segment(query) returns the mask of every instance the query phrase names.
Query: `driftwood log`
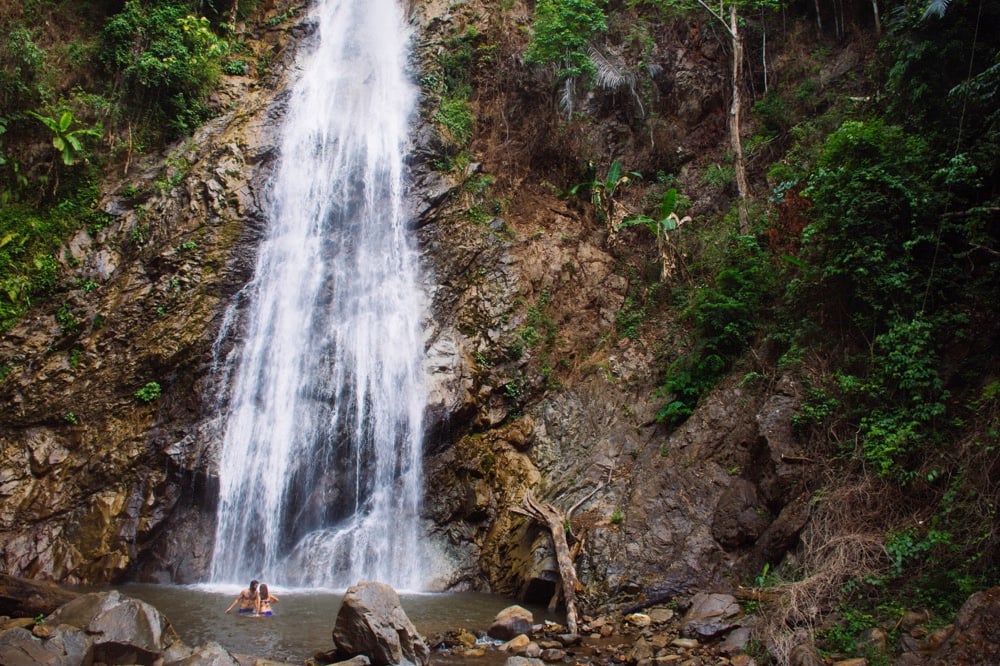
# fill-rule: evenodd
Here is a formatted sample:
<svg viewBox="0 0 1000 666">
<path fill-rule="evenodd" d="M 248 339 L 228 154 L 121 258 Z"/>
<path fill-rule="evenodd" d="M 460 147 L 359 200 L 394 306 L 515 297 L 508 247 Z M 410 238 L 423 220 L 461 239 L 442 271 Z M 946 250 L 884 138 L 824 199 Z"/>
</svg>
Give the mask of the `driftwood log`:
<svg viewBox="0 0 1000 666">
<path fill-rule="evenodd" d="M 49 582 L 42 582 L 0 574 L 0 614 L 12 617 L 33 617 L 51 614 L 55 609 L 79 596 L 78 594 Z"/>
</svg>

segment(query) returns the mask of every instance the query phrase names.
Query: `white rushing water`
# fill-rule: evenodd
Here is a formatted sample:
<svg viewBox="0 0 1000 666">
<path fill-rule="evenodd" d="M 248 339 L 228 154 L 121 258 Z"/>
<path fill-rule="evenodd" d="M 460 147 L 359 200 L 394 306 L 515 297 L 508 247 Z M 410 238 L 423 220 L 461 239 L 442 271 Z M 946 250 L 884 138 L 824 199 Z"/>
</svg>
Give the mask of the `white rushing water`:
<svg viewBox="0 0 1000 666">
<path fill-rule="evenodd" d="M 254 280 L 244 292 L 248 302 L 243 338 L 232 355 L 220 468 L 220 499 L 211 580 L 245 584 L 251 577 L 282 585 L 342 588 L 363 580 L 379 580 L 404 589 L 421 589 L 425 562 L 418 524 L 421 483 L 421 429 L 425 399 L 420 366 L 422 298 L 417 285 L 417 255 L 408 234 L 402 198 L 407 135 L 417 93 L 407 74 L 408 34 L 398 0 L 316 0 L 311 17 L 317 27 L 313 48 L 300 63 L 301 77 L 290 96 L 270 205 L 268 232 L 259 252 Z"/>
</svg>

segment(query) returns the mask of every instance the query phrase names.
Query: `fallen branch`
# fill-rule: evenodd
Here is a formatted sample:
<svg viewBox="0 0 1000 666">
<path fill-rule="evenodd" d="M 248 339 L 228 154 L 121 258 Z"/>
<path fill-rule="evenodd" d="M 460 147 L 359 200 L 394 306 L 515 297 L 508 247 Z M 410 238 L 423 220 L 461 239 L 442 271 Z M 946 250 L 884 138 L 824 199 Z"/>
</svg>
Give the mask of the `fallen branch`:
<svg viewBox="0 0 1000 666">
<path fill-rule="evenodd" d="M 526 516 L 546 526 L 551 534 L 562 586 L 562 591 L 566 607 L 567 625 L 570 633 L 574 635 L 578 634 L 578 622 L 576 602 L 577 590 L 582 589 L 578 579 L 567 539 L 566 518 L 562 513 L 550 504 L 540 504 L 528 490 L 524 496 L 522 506 L 510 509 L 515 513 Z"/>
</svg>

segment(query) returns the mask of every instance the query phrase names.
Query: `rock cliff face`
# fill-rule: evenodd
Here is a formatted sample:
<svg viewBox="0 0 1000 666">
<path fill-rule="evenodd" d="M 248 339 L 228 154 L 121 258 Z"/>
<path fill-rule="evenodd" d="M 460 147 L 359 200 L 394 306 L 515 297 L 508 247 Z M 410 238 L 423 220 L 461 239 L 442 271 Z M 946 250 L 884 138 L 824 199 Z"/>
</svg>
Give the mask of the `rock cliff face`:
<svg viewBox="0 0 1000 666">
<path fill-rule="evenodd" d="M 549 601 L 558 576 L 545 532 L 509 511 L 528 490 L 572 513 L 573 531 L 584 540 L 580 576 L 595 600 L 609 594 L 678 590 L 753 573 L 792 544 L 808 515 L 808 461 L 796 450 L 788 422 L 799 391 L 791 379 L 740 386 L 736 379 L 720 387 L 682 428 L 670 433 L 655 420 L 662 369 L 686 346 L 685 331 L 668 309 L 646 312 L 639 335 L 625 336 L 620 329 L 655 266 L 655 249 L 636 235 L 611 238 L 591 209 L 558 195 L 587 162 L 621 158 L 630 169 L 668 169 L 691 181 L 696 214 L 714 210 L 717 194 L 699 193 L 694 167 L 725 142 L 721 83 L 726 62 L 714 41 L 682 26 L 668 29 L 649 69 L 653 109 L 637 111 L 633 97 L 619 90 L 597 90 L 581 100 L 583 119 L 566 123 L 551 85 L 520 62 L 526 9 L 504 11 L 485 1 L 463 3 L 412 2 L 419 56 L 427 66 L 446 40 L 474 25 L 492 49 L 490 65 L 477 68 L 475 107 L 478 120 L 469 165 L 443 174 L 433 168 L 443 150 L 429 101 L 413 148 L 413 204 L 430 300 L 426 365 L 432 396 L 428 417 L 426 518 L 455 565 L 439 587 L 486 588 L 532 600 Z M 71 292 L 61 319 L 40 310 L 0 342 L 0 354 L 13 369 L 0 386 L 4 418 L 0 430 L 0 555 L 6 573 L 71 582 L 105 582 L 128 577 L 189 583 L 205 573 L 212 545 L 220 388 L 215 367 L 233 341 L 216 339 L 225 318 L 239 315 L 239 290 L 251 275 L 285 87 L 279 70 L 270 86 L 256 88 L 234 80 L 233 109 L 121 182 L 109 184 L 103 204 L 114 222 L 94 234 L 81 233 L 66 251 L 82 287 Z M 260 37 L 279 65 L 291 61 L 284 40 L 307 38 L 308 25 Z M 149 382 L 159 383 L 163 396 L 147 404 L 134 395 Z M 622 203 L 638 208 L 639 189 Z"/>
</svg>

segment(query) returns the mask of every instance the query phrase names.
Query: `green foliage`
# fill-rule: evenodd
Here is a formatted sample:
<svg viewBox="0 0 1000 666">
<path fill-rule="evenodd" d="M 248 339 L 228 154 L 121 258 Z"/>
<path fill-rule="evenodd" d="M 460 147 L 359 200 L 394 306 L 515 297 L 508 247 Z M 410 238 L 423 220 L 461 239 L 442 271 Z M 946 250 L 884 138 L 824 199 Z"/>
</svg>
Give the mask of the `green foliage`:
<svg viewBox="0 0 1000 666">
<path fill-rule="evenodd" d="M 817 637 L 821 646 L 826 650 L 840 654 L 848 654 L 852 655 L 856 653 L 858 641 L 864 631 L 878 626 L 876 618 L 867 612 L 843 605 L 838 610 L 840 622 L 819 632 Z"/>
<path fill-rule="evenodd" d="M 473 136 L 474 115 L 470 105 L 464 98 L 450 98 L 446 97 L 441 100 L 438 111 L 433 118 L 442 127 L 448 139 L 459 149 L 466 147 Z"/>
<path fill-rule="evenodd" d="M 248 73 L 249 69 L 245 60 L 238 58 L 233 58 L 225 61 L 222 66 L 223 73 L 234 76 L 243 76 Z"/>
<path fill-rule="evenodd" d="M 614 510 L 614 511 L 610 517 L 610 521 L 612 525 L 617 525 L 622 523 L 624 519 L 624 512 L 619 508 Z"/>
<path fill-rule="evenodd" d="M 572 186 L 569 191 L 569 196 L 576 196 L 585 192 L 589 192 L 591 202 L 603 220 L 610 225 L 614 220 L 614 206 L 616 193 L 620 188 L 628 186 L 632 181 L 642 177 L 639 172 L 631 171 L 625 171 L 621 161 L 616 159 L 612 163 L 603 179 L 596 176 L 596 171 L 591 164 L 590 169 L 594 174 L 594 178 Z"/>
<path fill-rule="evenodd" d="M 859 420 L 865 458 L 882 475 L 896 474 L 903 479 L 916 467 L 903 464 L 906 456 L 930 442 L 936 421 L 945 415 L 947 395 L 938 372 L 939 356 L 935 347 L 932 327 L 928 322 L 919 319 L 910 321 L 896 321 L 888 331 L 875 339 L 872 372 L 867 387 L 866 404 L 876 406 Z"/>
<path fill-rule="evenodd" d="M 64 416 L 64 421 L 71 425 L 78 425 L 79 421 L 78 417 L 72 412 L 67 412 Z"/>
<path fill-rule="evenodd" d="M 531 346 L 542 341 L 546 348 L 551 348 L 555 343 L 558 329 L 555 321 L 549 313 L 548 308 L 551 301 L 551 296 L 548 289 L 543 289 L 536 303 L 527 311 L 527 329 L 534 331 L 534 342 L 529 342 L 525 337 L 525 342 Z"/>
<path fill-rule="evenodd" d="M 473 81 L 476 69 L 483 56 L 482 35 L 473 27 L 468 27 L 463 33 L 455 35 L 444 41 L 442 48 L 431 66 L 427 67 L 421 81 L 422 86 L 430 95 L 439 96 L 438 109 L 433 116 L 446 146 L 445 153 L 434 167 L 442 172 L 460 171 L 471 161 L 466 151 L 474 133 L 475 117 L 470 100 L 473 89 Z"/>
<path fill-rule="evenodd" d="M 81 323 L 79 319 L 67 303 L 63 303 L 56 312 L 55 316 L 61 328 L 62 333 L 68 335 L 74 334 L 79 330 Z"/>
<path fill-rule="evenodd" d="M 622 306 L 616 314 L 615 321 L 618 334 L 623 337 L 633 339 L 638 339 L 641 328 L 646 316 L 646 311 L 642 304 L 637 302 L 633 296 L 627 296 Z"/>
<path fill-rule="evenodd" d="M 30 110 L 28 114 L 44 125 L 52 134 L 51 143 L 53 147 L 60 156 L 63 165 L 68 167 L 73 165 L 81 158 L 85 156 L 85 150 L 84 141 L 88 139 L 99 139 L 102 131 L 98 128 L 83 128 L 71 129 L 76 120 L 71 111 L 65 111 L 57 117 L 46 117 Z"/>
<path fill-rule="evenodd" d="M 707 167 L 702 179 L 705 184 L 718 189 L 725 189 L 733 183 L 735 178 L 735 170 L 732 164 L 712 164 Z"/>
<path fill-rule="evenodd" d="M 472 95 L 474 75 L 480 59 L 480 44 L 482 40 L 482 36 L 474 26 L 468 26 L 464 32 L 445 41 L 444 47 L 437 58 L 437 65 L 440 71 L 442 92 L 447 95 L 468 99 Z"/>
<path fill-rule="evenodd" d="M 656 218 L 644 215 L 640 215 L 627 218 L 619 225 L 618 230 L 638 225 L 647 228 L 654 237 L 659 237 L 663 234 L 677 229 L 681 221 L 675 211 L 678 200 L 678 194 L 676 188 L 670 188 L 664 192 L 658 205 Z"/>
<path fill-rule="evenodd" d="M 796 413 L 791 419 L 791 424 L 795 432 L 800 435 L 804 435 L 812 428 L 816 428 L 825 424 L 840 409 L 840 401 L 822 388 L 810 387 L 807 391 Z"/>
<path fill-rule="evenodd" d="M 805 229 L 804 235 L 816 254 L 815 260 L 821 271 L 820 279 L 832 281 L 850 298 L 848 305 L 862 329 L 870 329 L 874 316 L 883 316 L 892 311 L 913 312 L 911 294 L 922 291 L 926 275 L 920 263 L 931 260 L 933 236 L 930 232 L 940 206 L 940 195 L 936 193 L 928 171 L 929 155 L 924 141 L 880 120 L 846 122 L 828 138 L 816 169 L 804 194 L 814 201 L 815 222 Z"/>
<path fill-rule="evenodd" d="M 771 291 L 775 276 L 763 256 L 763 251 L 752 237 L 739 237 L 739 242 L 725 261 L 726 266 L 717 273 L 713 286 L 697 290 L 687 314 L 694 321 L 697 334 L 697 344 L 693 351 L 675 361 L 668 370 L 666 382 L 658 393 L 669 400 L 658 412 L 658 419 L 673 426 L 679 425 L 692 413 L 700 398 L 730 370 L 734 361 L 745 351 L 754 338 L 765 297 Z"/>
<path fill-rule="evenodd" d="M 229 53 L 228 44 L 214 33 L 207 18 L 190 15 L 184 2 L 170 2 L 146 6 L 136 0 L 128 0 L 122 11 L 108 19 L 103 32 L 105 64 L 119 77 L 122 87 L 122 102 L 139 115 L 152 114 L 166 122 L 174 136 L 186 133 L 207 117 L 206 98 L 218 80 L 224 59 Z"/>
<path fill-rule="evenodd" d="M 532 27 L 532 39 L 525 55 L 526 62 L 537 64 L 552 64 L 558 67 L 559 80 L 591 77 L 596 71 L 588 53 L 593 38 L 607 30 L 606 17 L 603 9 L 605 4 L 604 0 L 538 0 Z"/>
<path fill-rule="evenodd" d="M 56 292 L 61 278 L 62 268 L 57 258 L 62 244 L 79 229 L 100 224 L 104 216 L 95 209 L 97 192 L 92 186 L 79 188 L 74 199 L 65 199 L 47 210 L 25 205 L 10 205 L 0 208 L 0 331 L 7 331 L 21 318 L 28 308 Z"/>
<path fill-rule="evenodd" d="M 21 26 L 13 29 L 0 40 L 0 115 L 9 117 L 13 114 L 39 105 L 43 96 L 43 82 L 45 63 L 45 53 L 37 46 L 30 28 Z"/>
<path fill-rule="evenodd" d="M 134 396 L 141 402 L 148 404 L 159 398 L 161 394 L 161 386 L 155 381 L 153 382 L 149 382 L 135 392 Z"/>
</svg>

